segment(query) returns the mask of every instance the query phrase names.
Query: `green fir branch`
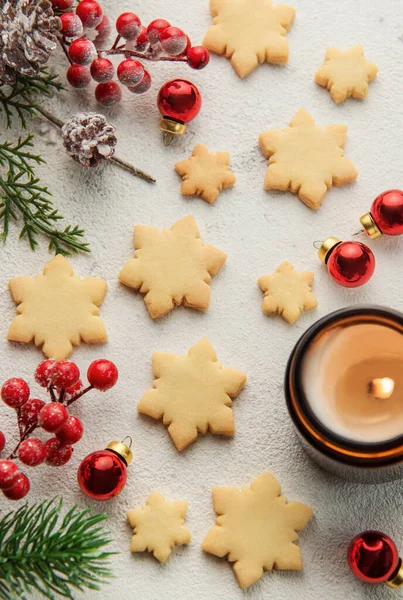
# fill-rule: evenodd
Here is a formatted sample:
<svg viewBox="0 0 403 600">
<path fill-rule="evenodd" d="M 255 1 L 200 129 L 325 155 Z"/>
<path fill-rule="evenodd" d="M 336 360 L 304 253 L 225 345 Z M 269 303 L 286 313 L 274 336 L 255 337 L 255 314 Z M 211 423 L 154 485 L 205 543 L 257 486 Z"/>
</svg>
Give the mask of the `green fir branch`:
<svg viewBox="0 0 403 600">
<path fill-rule="evenodd" d="M 92 514 L 90 509 L 81 510 L 75 504 L 62 519 L 60 515 L 63 501 L 56 499 L 31 505 L 25 505 L 16 511 L 5 514 L 0 521 L 0 600 L 29 600 L 34 589 L 48 599 L 56 598 L 55 594 L 73 600 L 72 591 L 76 589 L 82 592 L 86 589 L 99 590 L 102 583 L 106 583 L 113 575 L 109 565 L 109 557 L 116 553 L 103 550 L 111 541 L 101 524 L 109 517 L 104 514 Z"/>
</svg>

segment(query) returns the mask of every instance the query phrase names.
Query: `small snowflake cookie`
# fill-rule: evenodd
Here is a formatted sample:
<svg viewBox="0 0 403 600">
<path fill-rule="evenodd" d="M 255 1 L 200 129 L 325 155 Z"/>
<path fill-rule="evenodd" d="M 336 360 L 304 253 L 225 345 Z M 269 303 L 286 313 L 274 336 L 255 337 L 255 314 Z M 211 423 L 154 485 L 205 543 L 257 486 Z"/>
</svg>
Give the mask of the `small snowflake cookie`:
<svg viewBox="0 0 403 600">
<path fill-rule="evenodd" d="M 290 29 L 295 18 L 295 9 L 289 6 L 281 4 L 273 5 L 271 0 L 210 0 L 210 10 L 213 17 L 213 24 L 208 30 L 203 42 L 204 46 L 213 52 L 231 59 L 231 63 L 239 76 L 243 78 L 252 72 L 257 66 L 265 61 L 274 64 L 283 64 L 288 62 L 288 42 L 285 36 Z"/>
<path fill-rule="evenodd" d="M 78 346 L 81 340 L 89 344 L 105 342 L 107 338 L 106 332 L 98 308 L 102 303 L 107 290 L 107 284 L 103 279 L 92 277 L 82 279 L 74 273 L 70 263 L 59 253 L 45 267 L 42 274 L 33 278 L 28 276 L 15 278 L 9 281 L 9 289 L 17 307 L 18 316 L 14 317 L 8 332 L 8 340 L 26 343 L 34 341 L 36 346 L 42 346 L 42 351 L 47 357 L 59 360 L 67 358 L 72 352 L 74 346 Z"/>
<path fill-rule="evenodd" d="M 151 318 L 159 318 L 171 311 L 175 305 L 183 304 L 188 307 L 203 311 L 208 308 L 210 301 L 210 281 L 212 276 L 218 273 L 226 260 L 226 254 L 213 246 L 207 245 L 200 238 L 200 234 L 192 215 L 179 220 L 169 229 L 159 230 L 155 227 L 138 225 L 134 230 L 134 241 L 135 249 L 134 258 L 127 261 L 118 275 L 120 282 L 145 294 L 144 300 Z"/>
<path fill-rule="evenodd" d="M 284 261 L 277 269 L 273 275 L 267 275 L 259 278 L 258 283 L 261 289 L 265 294 L 262 307 L 263 312 L 268 313 L 278 313 L 290 324 L 294 323 L 301 315 L 303 311 L 310 310 L 316 308 L 318 304 L 316 297 L 312 292 L 312 286 L 314 278 L 314 273 L 309 271 L 299 272 L 295 271 L 291 263 Z"/>
<path fill-rule="evenodd" d="M 175 164 L 175 169 L 182 178 L 181 193 L 184 195 L 199 195 L 202 199 L 211 204 L 215 202 L 221 190 L 231 187 L 235 184 L 236 179 L 234 174 L 228 168 L 230 156 L 228 152 L 209 153 L 208 148 L 202 144 L 198 144 L 194 149 L 190 158 L 182 161 Z"/>
<path fill-rule="evenodd" d="M 358 173 L 352 162 L 345 157 L 343 149 L 347 139 L 347 125 L 329 125 L 325 127 L 316 124 L 313 118 L 306 110 L 300 109 L 294 116 L 288 127 L 266 131 L 259 136 L 259 144 L 269 163 L 264 183 L 264 189 L 271 190 L 290 191 L 298 196 L 309 208 L 316 209 L 320 206 L 327 192 L 333 185 L 340 186 L 354 181 L 357 177 Z"/>
<path fill-rule="evenodd" d="M 265 472 L 252 482 L 250 487 L 245 487 L 240 490 L 232 487 L 213 488 L 214 509 L 218 516 L 216 522 L 202 543 L 202 550 L 219 557 L 227 556 L 229 561 L 234 563 L 233 568 L 241 589 L 247 588 L 262 577 L 264 570 L 302 570 L 302 563 L 300 549 L 295 543 L 298 538 L 297 532 L 303 529 L 310 519 L 313 511 L 310 507 L 298 502 L 288 502 L 281 494 L 280 485 L 272 474 Z"/>
<path fill-rule="evenodd" d="M 368 90 L 368 83 L 375 79 L 378 72 L 378 68 L 376 64 L 367 61 L 364 54 L 364 48 L 360 45 L 352 47 L 346 51 L 342 51 L 336 48 L 328 48 L 326 52 L 325 63 L 317 72 L 315 76 L 315 80 L 317 84 L 328 89 L 333 100 L 338 104 L 344 101 L 346 98 L 351 97 L 358 99 L 363 99 L 367 96 Z"/>
<path fill-rule="evenodd" d="M 232 400 L 237 397 L 245 385 L 247 378 L 245 374 L 232 368 L 224 368 L 218 361 L 213 347 L 207 339 L 202 339 L 188 351 L 188 356 L 179 356 L 168 353 L 157 352 L 153 354 L 152 366 L 155 377 L 154 389 L 148 390 L 138 404 L 138 411 L 158 420 L 162 419 L 178 451 L 181 451 L 197 439 L 199 432 L 205 434 L 208 429 L 214 434 L 232 436 L 235 432 L 234 420 L 231 408 Z"/>
</svg>

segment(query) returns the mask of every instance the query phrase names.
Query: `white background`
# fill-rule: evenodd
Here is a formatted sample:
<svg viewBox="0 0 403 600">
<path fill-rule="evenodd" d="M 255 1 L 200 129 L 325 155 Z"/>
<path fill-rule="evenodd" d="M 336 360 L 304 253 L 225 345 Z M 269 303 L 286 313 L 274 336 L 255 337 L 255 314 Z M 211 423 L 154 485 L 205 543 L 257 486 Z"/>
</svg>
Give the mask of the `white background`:
<svg viewBox="0 0 403 600">
<path fill-rule="evenodd" d="M 375 275 L 365 287 L 350 291 L 335 285 L 317 258 L 311 242 L 332 235 L 348 240 L 376 195 L 389 188 L 402 187 L 402 129 L 403 10 L 395 0 L 289 0 L 297 11 L 296 22 L 289 36 L 290 60 L 286 68 L 263 65 L 242 81 L 224 57 L 213 57 L 204 72 L 191 71 L 186 65 L 171 63 L 149 65 L 153 83 L 150 92 L 139 97 L 126 92 L 119 108 L 105 112 L 118 129 L 117 155 L 153 173 L 157 179 L 155 186 L 134 178 L 110 164 L 96 170 L 83 169 L 66 155 L 61 144 L 47 145 L 44 137 L 36 138 L 36 147 L 49 163 L 37 171 L 52 191 L 55 203 L 69 220 L 84 225 L 93 253 L 72 258 L 77 274 L 104 277 L 110 287 L 101 311 L 110 339 L 105 346 L 81 347 L 72 355 L 84 374 L 91 360 L 104 356 L 116 362 L 120 373 L 118 385 L 107 394 L 93 392 L 73 409 L 86 425 L 83 439 L 76 447 L 72 461 L 61 470 L 43 466 L 32 471 L 30 502 L 61 494 L 67 507 L 74 502 L 108 512 L 114 548 L 121 553 L 112 560 L 117 579 L 98 594 L 86 593 L 85 598 L 132 600 L 272 599 L 280 600 L 392 598 L 393 593 L 383 586 L 364 586 L 349 573 L 345 555 L 350 538 L 364 529 L 379 528 L 392 536 L 403 552 L 402 508 L 403 496 L 401 483 L 366 487 L 342 482 L 324 473 L 305 456 L 296 439 L 284 402 L 283 377 L 287 359 L 300 334 L 320 316 L 349 305 L 373 303 L 403 309 L 402 257 L 403 241 L 386 237 L 369 243 L 378 259 Z M 314 506 L 314 517 L 300 536 L 304 569 L 301 573 L 269 572 L 245 593 L 239 589 L 229 564 L 200 551 L 200 542 L 214 522 L 210 488 L 217 485 L 244 486 L 265 469 L 274 472 L 287 496 Z M 183 353 L 203 336 L 208 336 L 223 364 L 245 371 L 250 381 L 234 404 L 237 434 L 231 441 L 208 435 L 179 455 L 163 425 L 136 413 L 136 403 L 152 384 L 151 355 L 155 350 Z M 180 307 L 158 322 L 150 320 L 141 296 L 117 283 L 117 273 L 133 251 L 133 227 L 136 223 L 167 227 L 187 214 L 193 214 L 205 241 L 227 252 L 228 262 L 212 282 L 212 304 L 205 314 Z M 306 108 L 320 124 L 340 123 L 349 125 L 346 153 L 359 170 L 359 179 L 352 185 L 330 191 L 320 209 L 315 214 L 290 193 L 269 193 L 262 190 L 266 164 L 257 144 L 258 134 L 267 129 L 285 126 L 300 107 Z M 127 510 L 142 505 L 151 491 L 158 489 L 169 499 L 189 500 L 187 524 L 193 536 L 190 546 L 176 549 L 163 567 L 149 555 L 129 554 L 131 531 L 124 518 Z M 6 246 L 2 249 L 0 291 L 1 380 L 17 375 L 33 381 L 33 370 L 43 355 L 34 348 L 7 343 L 5 335 L 16 310 L 6 288 L 9 278 L 39 273 L 49 258 L 45 243 L 33 254 L 24 241 L 16 241 L 17 229 L 13 228 Z M 127 486 L 119 497 L 105 504 L 92 503 L 81 494 L 75 481 L 77 466 L 84 455 L 128 434 L 134 438 L 134 461 L 130 467 Z M 312 82 L 329 44 L 343 48 L 362 42 L 368 59 L 377 63 L 380 71 L 364 102 L 350 100 L 336 107 L 327 92 Z M 272 273 L 282 260 L 290 260 L 296 268 L 313 270 L 319 306 L 291 327 L 279 317 L 261 314 L 262 293 L 255 282 L 260 275 Z M 172 165 L 187 156 L 199 141 L 214 151 L 229 151 L 237 182 L 234 188 L 222 193 L 214 205 L 180 196 L 180 180 Z M 186 76 L 199 85 L 203 98 L 202 111 L 175 146 L 164 148 L 158 127 L 157 90 L 167 79 Z M 183 28 L 198 45 L 211 22 L 207 0 L 180 0 L 144 2 L 103 0 L 104 11 L 114 18 L 126 9 L 137 12 L 145 24 L 160 16 Z M 92 90 L 78 92 L 71 89 L 46 105 L 63 120 L 80 109 L 97 110 Z M 0 425 L 10 439 L 17 434 L 13 414 L 5 405 L 0 406 Z M 67 63 L 60 52 L 52 61 L 63 75 Z M 1 509 L 11 506 L 0 498 Z M 43 393 L 33 385 L 34 396 Z"/>
</svg>

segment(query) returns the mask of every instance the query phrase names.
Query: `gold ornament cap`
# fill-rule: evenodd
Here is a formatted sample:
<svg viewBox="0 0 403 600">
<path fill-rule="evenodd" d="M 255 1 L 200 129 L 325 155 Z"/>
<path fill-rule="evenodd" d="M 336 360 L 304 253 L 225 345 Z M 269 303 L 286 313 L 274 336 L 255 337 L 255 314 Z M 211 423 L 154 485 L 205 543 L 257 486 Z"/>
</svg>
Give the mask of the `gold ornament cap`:
<svg viewBox="0 0 403 600">
<path fill-rule="evenodd" d="M 160 120 L 159 128 L 163 131 L 170 134 L 177 135 L 182 135 L 186 129 L 186 125 L 182 123 L 173 120 L 165 117 Z"/>
<path fill-rule="evenodd" d="M 398 569 L 392 577 L 392 578 L 385 582 L 387 586 L 393 589 L 395 589 L 399 588 L 403 586 L 403 563 L 402 559 L 400 559 L 400 563 Z"/>
<path fill-rule="evenodd" d="M 376 224 L 370 212 L 368 212 L 361 217 L 360 220 L 365 232 L 371 239 L 375 239 L 382 236 L 382 232 Z"/>
<path fill-rule="evenodd" d="M 330 252 L 334 249 L 335 246 L 341 243 L 341 240 L 335 237 L 329 237 L 324 241 L 323 241 L 318 251 L 318 256 L 321 261 L 325 263 L 326 263 Z"/>
<path fill-rule="evenodd" d="M 132 441 L 130 437 L 130 447 L 123 442 L 128 438 L 124 438 L 124 440 L 120 442 L 118 441 L 112 441 L 107 445 L 106 449 L 112 451 L 124 460 L 124 461 L 128 466 L 132 462 L 133 454 L 130 448 Z"/>
</svg>

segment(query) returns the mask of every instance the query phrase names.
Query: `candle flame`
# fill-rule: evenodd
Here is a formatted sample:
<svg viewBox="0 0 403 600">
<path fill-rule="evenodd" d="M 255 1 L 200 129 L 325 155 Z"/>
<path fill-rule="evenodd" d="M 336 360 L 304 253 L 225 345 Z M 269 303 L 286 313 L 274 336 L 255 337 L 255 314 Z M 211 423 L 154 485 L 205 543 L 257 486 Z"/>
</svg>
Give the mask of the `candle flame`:
<svg viewBox="0 0 403 600">
<path fill-rule="evenodd" d="M 387 376 L 383 378 L 376 378 L 371 381 L 368 386 L 368 390 L 369 394 L 375 398 L 383 400 L 384 399 L 389 399 L 392 395 L 394 391 L 395 385 L 395 381 Z"/>
</svg>

